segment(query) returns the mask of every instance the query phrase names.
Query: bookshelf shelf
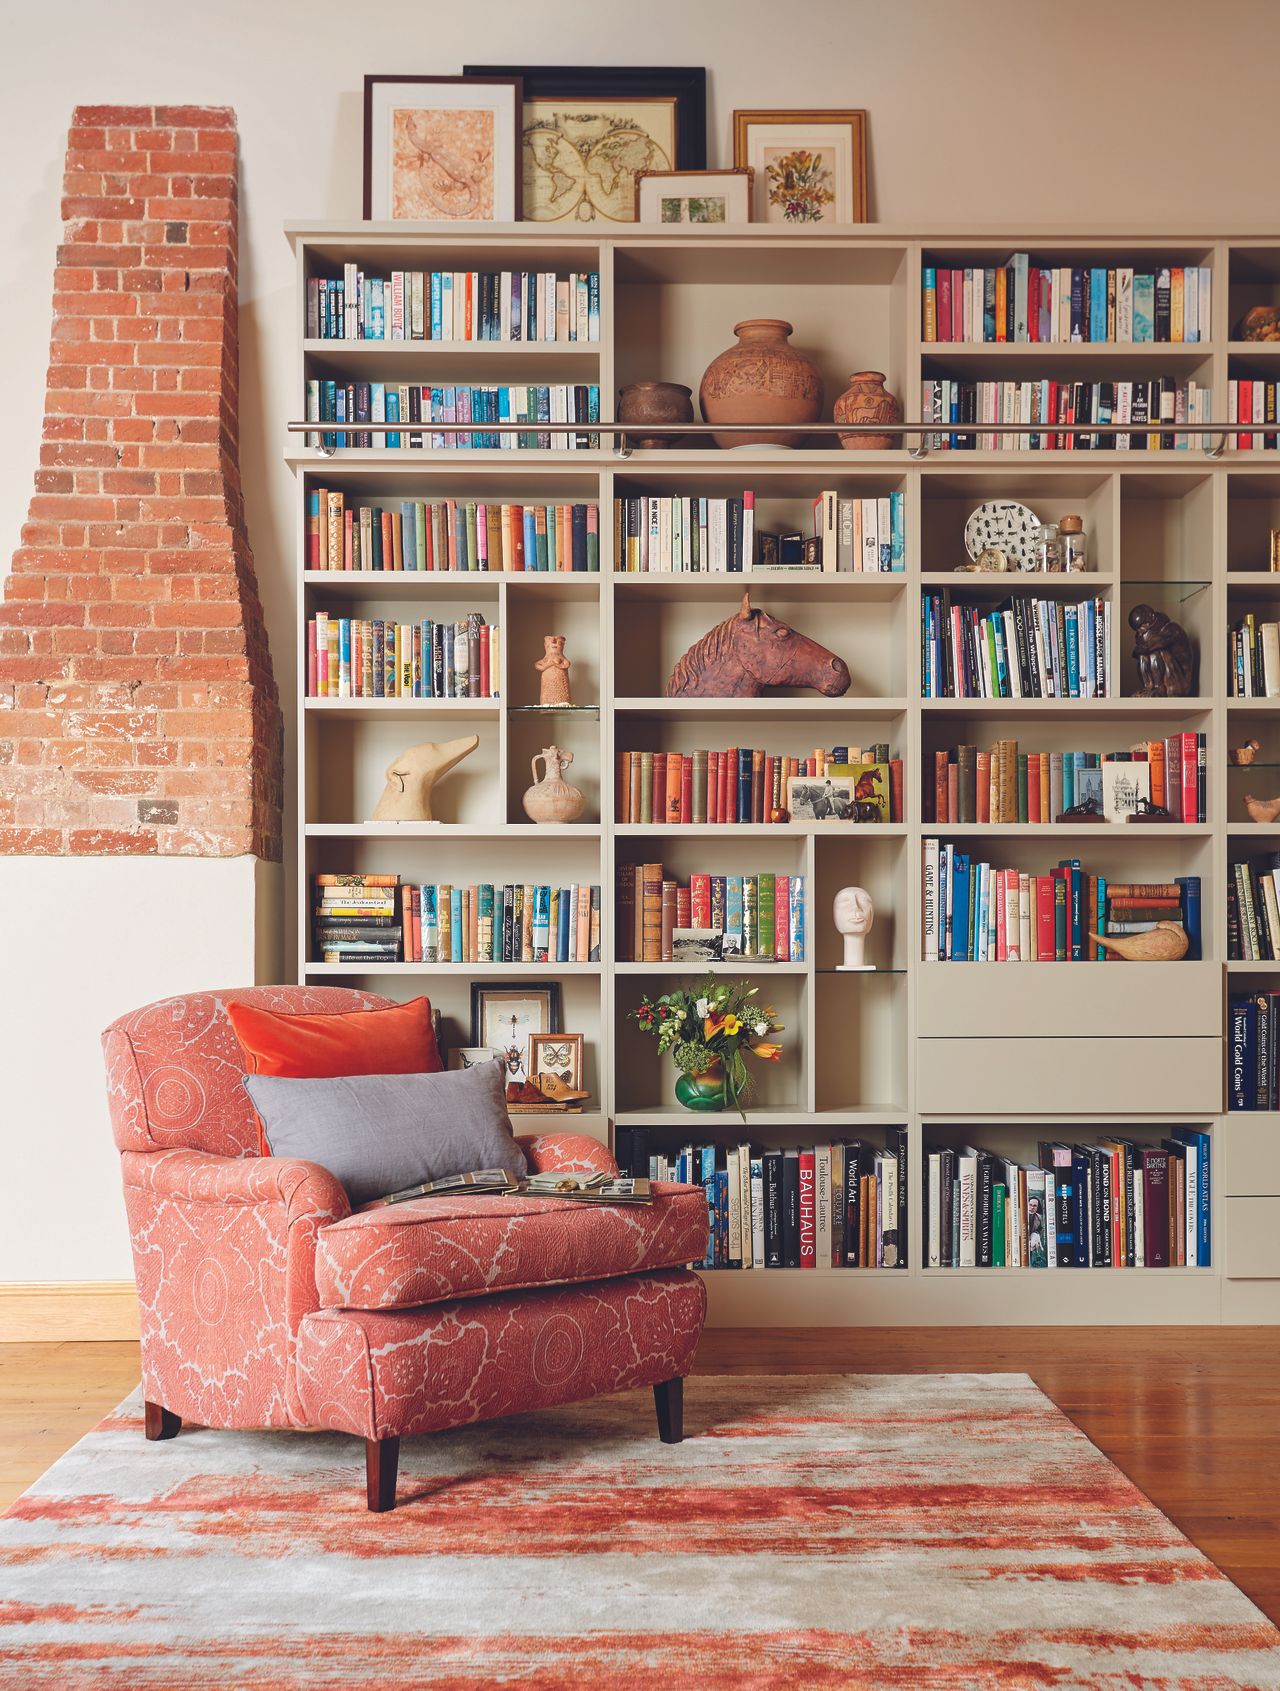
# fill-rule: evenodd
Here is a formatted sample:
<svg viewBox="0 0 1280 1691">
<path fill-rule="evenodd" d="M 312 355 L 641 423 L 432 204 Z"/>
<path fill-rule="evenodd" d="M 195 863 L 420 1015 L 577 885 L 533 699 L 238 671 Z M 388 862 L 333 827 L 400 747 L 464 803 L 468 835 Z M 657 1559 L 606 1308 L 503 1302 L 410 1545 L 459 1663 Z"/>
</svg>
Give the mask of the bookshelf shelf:
<svg viewBox="0 0 1280 1691">
<path fill-rule="evenodd" d="M 1280 1128 L 1280 1113 L 1224 1113 L 1225 1045 L 1205 1006 L 1245 987 L 1280 987 L 1280 962 L 1226 962 L 1228 864 L 1276 844 L 1280 830 L 1244 821 L 1244 791 L 1280 791 L 1280 698 L 1231 699 L 1225 657 L 1230 622 L 1280 606 L 1280 574 L 1268 570 L 1269 530 L 1280 527 L 1280 452 L 1239 449 L 1228 427 L 1219 458 L 1200 445 L 1165 451 L 845 451 L 837 447 L 629 450 L 605 437 L 597 450 L 342 448 L 330 454 L 291 433 L 285 455 L 297 478 L 297 557 L 304 558 L 308 491 L 341 490 L 348 501 L 598 502 L 599 573 L 301 571 L 300 624 L 317 612 L 403 619 L 478 611 L 503 629 L 503 698 L 494 700 L 298 699 L 298 979 L 347 981 L 398 997 L 428 991 L 453 1043 L 468 1043 L 471 980 L 559 981 L 562 1028 L 583 1032 L 596 1110 L 555 1125 L 608 1137 L 614 1128 L 646 1128 L 664 1152 L 683 1143 L 807 1145 L 907 1128 L 909 1201 L 906 1267 L 706 1274 L 712 1321 L 736 1324 L 1180 1322 L 1278 1319 L 1280 1189 L 1258 1144 Z M 307 379 L 599 383 L 606 419 L 617 391 L 633 380 L 697 381 L 743 316 L 785 316 L 824 376 L 827 409 L 852 368 L 875 365 L 915 419 L 925 379 L 1111 381 L 1175 378 L 1212 387 L 1214 419 L 1224 416 L 1227 380 L 1280 373 L 1280 345 L 1229 339 L 1241 311 L 1280 290 L 1280 236 L 1242 232 L 859 228 L 699 230 L 368 224 L 295 227 L 299 406 Z M 920 1250 L 926 1143 L 997 1142 L 1034 1161 L 1037 1138 L 1125 1133 L 1152 1144 L 1177 1122 L 1209 1128 L 1214 1144 L 1213 1268 L 1070 1272 L 926 1269 Z M 724 962 L 716 971 L 762 985 L 786 1027 L 782 1063 L 756 1065 L 759 1086 L 748 1114 L 692 1115 L 673 1104 L 674 1071 L 626 1018 L 640 996 L 705 973 L 705 967 L 614 961 L 616 871 L 654 858 L 683 882 L 692 872 L 804 874 L 808 899 L 805 963 Z M 981 843 L 994 865 L 1042 868 L 1073 854 L 1122 880 L 1202 877 L 1204 962 L 1116 972 L 921 965 L 920 842 L 929 835 Z M 397 872 L 404 882 L 540 879 L 602 886 L 601 961 L 593 964 L 318 964 L 307 956 L 308 877 L 319 869 Z M 924 343 L 920 333 L 923 266 L 1001 264 L 1017 249 L 1042 264 L 1207 265 L 1215 279 L 1207 339 L 1181 343 Z M 929 824 L 921 821 L 922 771 L 941 747 L 1013 736 L 1040 751 L 1111 750 L 1182 729 L 1207 736 L 1207 824 Z M 613 821 L 617 753 L 759 746 L 774 754 L 885 740 L 904 761 L 905 821 L 891 824 L 629 824 Z M 354 260 L 370 270 L 499 268 L 600 272 L 599 342 L 352 342 L 305 339 L 305 281 Z M 667 494 L 733 498 L 754 489 L 758 530 L 808 529 L 815 496 L 903 498 L 906 567 L 894 573 L 637 574 L 615 568 L 613 499 Z M 963 605 L 1027 596 L 1109 602 L 1111 699 L 922 699 L 919 614 L 924 593 L 946 592 Z M 850 696 L 684 699 L 663 693 L 672 662 L 744 593 L 845 657 L 854 679 Z M 1019 499 L 1042 516 L 1083 515 L 1091 568 L 1076 576 L 962 573 L 964 518 L 982 500 Z M 472 732 L 482 744 L 437 790 L 442 825 L 367 823 L 390 760 L 412 740 Z M 1138 699 L 1127 613 L 1144 598 L 1184 624 L 1197 648 L 1200 693 L 1192 698 Z M 539 828 L 521 810 L 532 755 L 554 739 L 575 754 L 568 776 L 587 796 L 586 823 Z M 876 976 L 841 974 L 831 901 L 845 885 L 866 886 L 877 908 L 868 951 Z M 566 633 L 578 709 L 541 711 L 532 663 L 547 631 Z M 1248 1243 L 1249 1278 L 1230 1269 L 1243 1198 L 1267 1214 L 1264 1243 Z M 1252 768 L 1227 768 L 1224 749 L 1254 735 L 1263 745 Z M 1143 1077 L 1178 1076 L 1155 1095 Z"/>
</svg>

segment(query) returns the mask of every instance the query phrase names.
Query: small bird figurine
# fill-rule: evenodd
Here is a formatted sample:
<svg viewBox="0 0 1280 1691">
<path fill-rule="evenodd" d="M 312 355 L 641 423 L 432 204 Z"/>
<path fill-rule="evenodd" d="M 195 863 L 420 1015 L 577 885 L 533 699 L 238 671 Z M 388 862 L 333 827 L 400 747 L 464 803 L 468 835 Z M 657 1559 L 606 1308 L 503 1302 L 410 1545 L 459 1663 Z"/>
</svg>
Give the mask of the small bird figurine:
<svg viewBox="0 0 1280 1691">
<path fill-rule="evenodd" d="M 1146 933 L 1114 938 L 1091 932 L 1090 939 L 1119 958 L 1132 961 L 1175 961 L 1184 957 L 1189 947 L 1189 939 L 1182 924 L 1162 920 Z"/>
<path fill-rule="evenodd" d="M 1242 746 L 1229 749 L 1229 758 L 1231 765 L 1238 767 L 1243 767 L 1251 765 L 1261 745 L 1257 739 L 1252 739 Z"/>
<path fill-rule="evenodd" d="M 1246 794 L 1243 799 L 1248 815 L 1255 823 L 1272 824 L 1280 815 L 1280 797 L 1267 800 L 1259 799 L 1250 794 Z"/>
</svg>

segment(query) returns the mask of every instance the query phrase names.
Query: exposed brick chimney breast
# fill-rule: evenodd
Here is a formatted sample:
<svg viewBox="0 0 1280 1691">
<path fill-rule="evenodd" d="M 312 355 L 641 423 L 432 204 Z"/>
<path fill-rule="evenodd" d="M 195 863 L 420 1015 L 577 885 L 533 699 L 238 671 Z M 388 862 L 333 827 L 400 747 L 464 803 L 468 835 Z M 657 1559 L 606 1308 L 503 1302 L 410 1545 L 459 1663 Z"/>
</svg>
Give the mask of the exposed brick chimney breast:
<svg viewBox="0 0 1280 1691">
<path fill-rule="evenodd" d="M 67 152 L 40 468 L 0 610 L 0 853 L 87 855 L 130 853 L 281 857 L 282 725 L 244 516 L 238 461 L 237 207 L 235 116 L 225 108 L 81 106 L 74 111 Z"/>
</svg>

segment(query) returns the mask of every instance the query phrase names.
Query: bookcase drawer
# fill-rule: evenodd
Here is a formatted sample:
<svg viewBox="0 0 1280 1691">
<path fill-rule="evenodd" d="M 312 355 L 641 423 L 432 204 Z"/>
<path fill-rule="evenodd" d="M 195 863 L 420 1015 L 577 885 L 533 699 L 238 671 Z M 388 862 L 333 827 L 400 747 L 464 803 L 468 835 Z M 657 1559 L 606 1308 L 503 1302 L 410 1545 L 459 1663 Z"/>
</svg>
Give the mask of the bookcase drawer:
<svg viewBox="0 0 1280 1691">
<path fill-rule="evenodd" d="M 1017 1038 L 1052 1035 L 1122 1037 L 1221 1036 L 1223 1029 L 1222 965 L 1186 961 L 1173 963 L 1058 964 L 923 964 L 918 971 L 918 1030 L 921 1037 Z M 1213 1103 L 1196 1108 L 1218 1109 L 1217 1097 Z"/>
<path fill-rule="evenodd" d="M 1264 1197 L 1280 1200 L 1280 1112 L 1273 1121 L 1239 1120 L 1228 1117 L 1213 1143 L 1224 1146 L 1220 1160 L 1222 1191 L 1225 1196 Z"/>
<path fill-rule="evenodd" d="M 925 1038 L 918 1042 L 917 1104 L 922 1113 L 1030 1115 L 1044 1111 L 1118 1116 L 1128 1112 L 1167 1113 L 1178 1118 L 1218 1112 L 1222 1090 L 1222 1045 L 1217 1038 L 969 1038 Z"/>
<path fill-rule="evenodd" d="M 1280 1197 L 1227 1197 L 1222 1206 L 1222 1234 L 1225 1244 L 1225 1273 L 1230 1279 L 1280 1279 Z"/>
</svg>

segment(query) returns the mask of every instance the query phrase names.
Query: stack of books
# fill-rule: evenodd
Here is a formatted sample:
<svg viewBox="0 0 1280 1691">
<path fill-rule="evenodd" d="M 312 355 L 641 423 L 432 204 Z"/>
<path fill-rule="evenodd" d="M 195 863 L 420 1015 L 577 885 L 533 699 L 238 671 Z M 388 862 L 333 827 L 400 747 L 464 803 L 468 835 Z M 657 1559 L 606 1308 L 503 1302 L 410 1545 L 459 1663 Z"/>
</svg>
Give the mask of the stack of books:
<svg viewBox="0 0 1280 1691">
<path fill-rule="evenodd" d="M 1280 960 L 1280 852 L 1270 852 L 1234 862 L 1229 867 L 1227 890 L 1227 928 L 1228 956 L 1229 960 L 1260 961 Z"/>
<path fill-rule="evenodd" d="M 313 906 L 313 943 L 315 958 L 326 963 L 389 963 L 401 961 L 401 921 L 399 909 L 399 878 L 396 874 L 340 873 L 317 873 L 312 876 Z"/>
<path fill-rule="evenodd" d="M 1177 343 L 1209 340 L 1212 317 L 1212 271 L 1206 266 L 1164 266 L 1150 272 L 1127 267 L 1038 266 L 1023 252 L 1016 252 L 1003 267 L 923 267 L 922 339 L 926 342 L 983 343 Z"/>
<path fill-rule="evenodd" d="M 1170 811 L 1172 821 L 1203 823 L 1206 818 L 1206 734 L 1181 731 L 1162 740 L 1147 741 L 1122 752 L 1097 753 L 1081 751 L 1021 752 L 1017 740 L 1002 739 L 987 752 L 970 743 L 935 752 L 934 782 L 924 790 L 924 821 L 937 825 L 976 823 L 1054 823 L 1064 811 L 1090 800 L 1108 820 L 1123 821 L 1143 798 Z"/>
<path fill-rule="evenodd" d="M 599 448 L 599 434 L 587 426 L 600 420 L 600 397 L 598 384 L 472 385 L 438 385 L 309 379 L 307 385 L 307 421 L 358 425 L 354 429 L 326 430 L 306 436 L 311 447 L 405 449 L 430 445 L 432 449 L 579 450 Z M 404 424 L 404 428 L 377 432 L 357 428 L 361 422 Z M 451 424 L 494 425 L 460 433 Z M 574 425 L 569 431 L 553 425 Z"/>
<path fill-rule="evenodd" d="M 501 646 L 499 629 L 474 612 L 456 622 L 438 622 L 427 619 L 403 624 L 377 619 L 348 618 L 320 612 L 307 623 L 307 694 L 319 698 L 492 698 L 500 695 Z"/>
<path fill-rule="evenodd" d="M 927 838 L 923 843 L 923 958 L 925 962 L 1031 962 L 1107 960 L 1109 953 L 1088 939 L 1090 932 L 1115 938 L 1148 932 L 1160 922 L 1181 923 L 1188 936 L 1188 959 L 1201 956 L 1201 878 L 1189 875 L 1160 883 L 1117 883 L 1085 870 L 1079 859 L 1066 860 L 1044 875 L 973 860 L 951 843 Z"/>
<path fill-rule="evenodd" d="M 374 504 L 347 505 L 343 492 L 312 487 L 308 492 L 307 568 L 314 570 L 436 571 L 599 571 L 599 512 L 595 502 L 532 504 L 467 500 L 404 500 L 391 507 Z"/>
<path fill-rule="evenodd" d="M 1104 698 L 1109 694 L 1108 652 L 1110 647 L 1111 603 L 1099 596 L 1075 603 L 1013 595 L 990 611 L 969 603 L 953 602 L 949 593 L 927 593 L 922 598 L 922 677 L 924 698 Z"/>
<path fill-rule="evenodd" d="M 405 960 L 426 963 L 563 963 L 600 961 L 601 887 L 582 884 L 559 886 L 517 883 L 501 885 L 414 884 L 403 886 L 401 918 Z"/>
<path fill-rule="evenodd" d="M 792 778 L 841 778 L 855 781 L 870 769 L 880 773 L 868 786 L 883 813 L 877 820 L 902 822 L 903 760 L 890 757 L 887 742 L 865 747 L 840 746 L 801 757 L 767 753 L 764 749 L 735 747 L 724 751 L 698 750 L 693 752 L 625 751 L 617 754 L 616 816 L 619 823 L 684 825 L 789 822 L 788 783 Z"/>
<path fill-rule="evenodd" d="M 1150 451 L 1199 448 L 1205 437 L 1176 431 L 1152 432 L 1144 427 L 1147 423 L 1197 424 L 1215 421 L 1211 389 L 1194 381 L 1168 377 L 1134 381 L 984 380 L 925 378 L 921 389 L 921 420 L 940 424 L 939 430 L 922 438 L 933 449 L 992 451 L 1111 450 Z M 947 431 L 947 423 L 1012 425 L 1023 432 Z M 1104 435 L 1094 432 L 1067 432 L 1063 425 L 1116 424 L 1120 432 Z"/>
<path fill-rule="evenodd" d="M 1229 629 L 1228 674 L 1229 697 L 1272 697 L 1280 695 L 1280 624 L 1275 621 L 1259 621 L 1254 612 L 1249 612 Z"/>
<path fill-rule="evenodd" d="M 633 1169 L 643 1163 L 649 1178 L 704 1186 L 711 1231 L 703 1269 L 905 1268 L 908 1207 L 906 1128 L 885 1128 L 883 1146 L 854 1141 L 780 1150 L 750 1146 L 684 1145 L 675 1155 L 648 1153 L 646 1129 L 618 1128 L 620 1166 Z"/>
<path fill-rule="evenodd" d="M 596 342 L 600 337 L 600 285 L 597 271 L 558 276 L 555 272 L 392 271 L 386 276 L 367 275 L 355 262 L 348 262 L 341 278 L 310 277 L 307 286 L 307 337 L 315 339 L 406 341 Z"/>
<path fill-rule="evenodd" d="M 654 963 L 734 957 L 759 961 L 799 962 L 805 959 L 807 923 L 805 877 L 766 871 L 751 875 L 692 874 L 687 885 L 665 875 L 661 863 L 619 865 L 617 871 L 617 961 Z"/>
<path fill-rule="evenodd" d="M 1037 1164 L 1024 1164 L 978 1147 L 927 1146 L 923 1219 L 925 1263 L 928 1268 L 1049 1268 L 1210 1266 L 1211 1179 L 1209 1134 L 1179 1126 L 1157 1145 L 1141 1145 L 1112 1134 L 1092 1144 L 1039 1143 Z"/>
</svg>

